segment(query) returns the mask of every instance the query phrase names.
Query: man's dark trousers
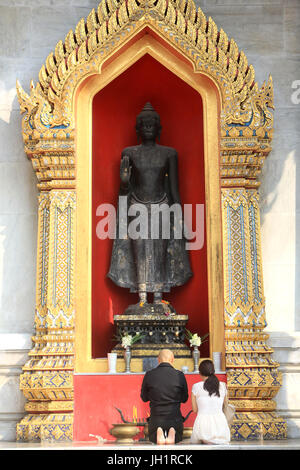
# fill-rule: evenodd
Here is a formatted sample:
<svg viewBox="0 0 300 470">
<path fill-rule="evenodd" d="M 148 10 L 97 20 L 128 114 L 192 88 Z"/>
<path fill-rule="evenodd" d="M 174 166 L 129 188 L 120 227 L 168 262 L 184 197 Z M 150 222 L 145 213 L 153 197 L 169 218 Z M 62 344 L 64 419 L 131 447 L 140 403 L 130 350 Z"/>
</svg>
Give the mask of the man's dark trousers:
<svg viewBox="0 0 300 470">
<path fill-rule="evenodd" d="M 176 430 L 175 439 L 176 443 L 182 440 L 183 428 L 183 418 L 181 414 L 180 407 L 181 403 L 185 403 L 188 398 L 188 390 L 186 380 L 184 374 L 180 371 L 176 370 L 170 363 L 163 362 L 157 367 L 147 372 L 144 377 L 141 390 L 141 397 L 144 402 L 150 401 L 149 437 L 150 441 L 156 443 L 157 428 L 160 427 L 167 433 L 172 426 Z"/>
</svg>

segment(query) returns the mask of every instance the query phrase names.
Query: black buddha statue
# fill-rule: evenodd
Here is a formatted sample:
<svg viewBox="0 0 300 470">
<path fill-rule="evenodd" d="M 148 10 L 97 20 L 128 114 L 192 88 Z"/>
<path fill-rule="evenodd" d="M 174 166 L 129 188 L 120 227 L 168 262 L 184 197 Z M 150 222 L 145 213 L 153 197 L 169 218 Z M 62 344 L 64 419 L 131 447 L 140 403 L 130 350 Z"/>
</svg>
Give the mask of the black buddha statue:
<svg viewBox="0 0 300 470">
<path fill-rule="evenodd" d="M 114 283 L 122 287 L 129 288 L 131 292 L 139 292 L 139 305 L 147 304 L 147 293 L 153 293 L 153 304 L 158 305 L 164 303 L 162 296 L 164 292 L 169 292 L 171 288 L 185 284 L 192 275 L 189 262 L 188 254 L 185 248 L 185 240 L 181 229 L 182 236 L 174 236 L 175 217 L 170 207 L 175 204 L 181 208 L 180 197 L 178 188 L 177 153 L 175 149 L 160 145 L 156 142 L 160 136 L 161 130 L 160 117 L 148 102 L 136 119 L 136 129 L 138 137 L 142 142 L 138 145 L 125 148 L 122 152 L 120 171 L 121 186 L 119 195 L 126 197 L 128 210 L 126 223 L 128 228 L 134 220 L 134 208 L 146 215 L 146 219 L 140 228 L 143 235 L 139 237 L 131 236 L 129 229 L 125 237 L 117 237 L 114 241 L 110 268 L 108 276 Z M 154 214 L 158 214 L 154 223 Z M 182 228 L 182 217 L 180 223 Z"/>
</svg>

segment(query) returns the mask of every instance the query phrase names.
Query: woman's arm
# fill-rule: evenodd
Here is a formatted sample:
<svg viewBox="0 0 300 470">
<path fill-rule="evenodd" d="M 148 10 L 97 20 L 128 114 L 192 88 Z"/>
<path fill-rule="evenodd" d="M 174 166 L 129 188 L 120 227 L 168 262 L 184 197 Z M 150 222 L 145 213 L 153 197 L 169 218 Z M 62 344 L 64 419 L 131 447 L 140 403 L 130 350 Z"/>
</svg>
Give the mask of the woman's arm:
<svg viewBox="0 0 300 470">
<path fill-rule="evenodd" d="M 228 404 L 228 394 L 226 385 L 224 383 L 225 389 L 225 394 L 223 404 L 223 406 L 222 409 L 223 407 L 223 411 Z"/>
<path fill-rule="evenodd" d="M 195 395 L 192 393 L 191 393 L 192 409 L 196 414 L 198 412 L 198 408 Z"/>
</svg>

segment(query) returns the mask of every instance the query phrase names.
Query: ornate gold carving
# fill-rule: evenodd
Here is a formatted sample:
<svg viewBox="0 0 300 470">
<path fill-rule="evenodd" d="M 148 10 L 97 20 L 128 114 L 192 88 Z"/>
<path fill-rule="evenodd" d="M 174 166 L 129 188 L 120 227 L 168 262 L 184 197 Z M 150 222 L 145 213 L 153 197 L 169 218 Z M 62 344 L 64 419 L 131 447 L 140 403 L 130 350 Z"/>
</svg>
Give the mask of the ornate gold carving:
<svg viewBox="0 0 300 470">
<path fill-rule="evenodd" d="M 265 302 L 263 290 L 260 232 L 260 223 L 257 191 L 236 188 L 232 189 L 222 190 L 223 246 L 223 254 L 225 289 L 225 323 L 228 327 L 247 326 L 266 327 L 265 314 Z"/>
<path fill-rule="evenodd" d="M 259 89 L 255 82 L 254 69 L 248 64 L 244 51 L 239 51 L 234 39 L 229 40 L 222 28 L 220 32 L 211 17 L 207 19 L 201 9 L 197 10 L 192 0 L 185 1 L 147 0 L 140 2 L 133 0 L 127 2 L 115 0 L 114 2 L 100 2 L 97 13 L 93 9 L 86 21 L 82 18 L 77 25 L 74 32 L 70 31 L 63 42 L 59 41 L 54 52 L 49 55 L 39 74 L 39 83 L 35 89 L 32 84 L 30 96 L 26 94 L 18 84 L 18 94 L 22 109 L 32 110 L 37 106 L 35 123 L 40 130 L 42 113 L 42 124 L 48 123 L 52 129 L 59 124 L 67 126 L 73 122 L 72 105 L 73 92 L 79 79 L 99 70 L 100 65 L 104 59 L 120 47 L 120 33 L 124 35 L 123 44 L 144 26 L 150 26 L 175 45 L 192 63 L 196 70 L 214 78 L 222 93 L 223 106 L 222 115 L 222 135 L 226 136 L 227 128 L 232 137 L 232 126 L 246 127 L 252 118 L 250 129 L 256 130 L 257 135 L 265 136 L 264 129 L 272 131 L 272 117 L 266 108 L 273 106 L 273 88 L 271 79 Z"/>
<path fill-rule="evenodd" d="M 60 401 L 38 402 L 29 402 L 25 404 L 25 411 L 29 413 L 45 413 L 62 412 L 69 411 L 73 412 L 74 404 L 73 406 L 73 401 L 67 401 L 64 400 Z"/>
<path fill-rule="evenodd" d="M 73 414 L 62 414 L 60 413 L 56 414 L 52 413 L 50 414 L 40 414 L 42 415 L 31 414 L 27 415 L 17 426 L 18 441 L 33 442 L 45 441 L 54 442 L 58 442 L 71 441 L 73 433 L 72 429 L 73 425 Z"/>
<path fill-rule="evenodd" d="M 236 413 L 234 422 L 231 427 L 231 436 L 233 440 L 246 440 L 269 439 L 284 439 L 286 436 L 286 426 L 282 419 L 273 412 L 252 412 L 246 411 L 242 413 Z"/>
</svg>

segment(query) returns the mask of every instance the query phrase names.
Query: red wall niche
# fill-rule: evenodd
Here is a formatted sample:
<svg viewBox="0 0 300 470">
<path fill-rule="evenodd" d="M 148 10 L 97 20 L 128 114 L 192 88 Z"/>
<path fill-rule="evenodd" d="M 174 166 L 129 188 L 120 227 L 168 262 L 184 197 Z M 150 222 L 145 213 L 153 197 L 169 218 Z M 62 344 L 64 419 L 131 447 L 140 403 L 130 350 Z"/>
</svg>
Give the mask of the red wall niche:
<svg viewBox="0 0 300 470">
<path fill-rule="evenodd" d="M 138 301 L 138 297 L 127 289 L 116 286 L 107 276 L 109 267 L 113 241 L 109 239 L 101 240 L 97 237 L 96 227 L 101 218 L 96 216 L 97 207 L 104 203 L 113 204 L 116 209 L 120 182 L 119 173 L 122 148 L 138 144 L 135 128 L 136 117 L 148 100 L 160 115 L 162 127 L 160 143 L 175 148 L 178 153 L 178 164 L 179 184 L 182 204 L 191 204 L 195 215 L 195 204 L 205 204 L 204 150 L 203 139 L 203 113 L 202 100 L 199 93 L 149 55 L 146 54 L 94 96 L 92 110 L 93 133 L 92 146 L 92 283 L 92 357 L 105 357 L 115 344 L 112 340 L 114 336 L 113 315 L 122 313 L 128 305 Z M 183 286 L 174 289 L 164 298 L 170 301 L 178 313 L 189 315 L 188 329 L 201 335 L 209 331 L 208 308 L 207 264 L 206 236 L 203 248 L 189 251 L 193 277 Z M 209 355 L 208 342 L 201 347 L 201 357 Z M 193 222 L 193 230 L 197 229 Z"/>
</svg>

